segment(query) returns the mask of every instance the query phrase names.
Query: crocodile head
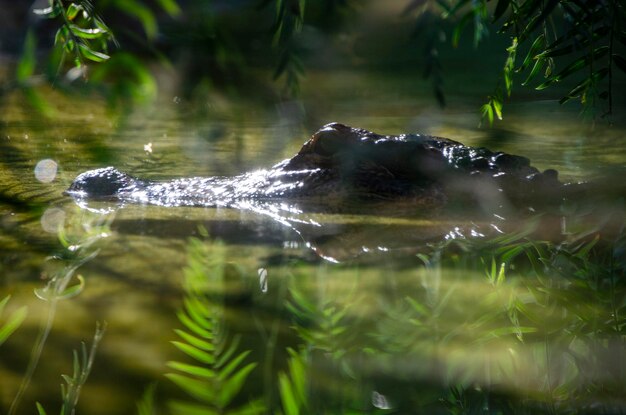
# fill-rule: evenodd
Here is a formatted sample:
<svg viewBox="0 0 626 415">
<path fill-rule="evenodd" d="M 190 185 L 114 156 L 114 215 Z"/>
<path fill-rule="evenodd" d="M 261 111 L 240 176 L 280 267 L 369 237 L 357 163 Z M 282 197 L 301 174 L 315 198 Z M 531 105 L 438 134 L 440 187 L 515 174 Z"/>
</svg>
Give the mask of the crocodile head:
<svg viewBox="0 0 626 415">
<path fill-rule="evenodd" d="M 363 129 L 355 128 L 338 123 L 330 123 L 315 132 L 294 157 L 278 164 L 274 168 L 286 172 L 304 171 L 308 173 L 298 178 L 302 181 L 302 188 L 313 194 L 318 193 L 341 194 L 370 198 L 384 198 L 396 196 L 434 196 L 439 190 L 433 185 L 448 168 L 448 161 L 442 151 L 433 145 L 433 137 L 417 135 L 382 136 Z M 461 143 L 439 138 L 452 145 Z"/>
<path fill-rule="evenodd" d="M 107 167 L 88 171 L 77 176 L 65 193 L 73 197 L 78 199 L 86 197 L 96 199 L 118 198 L 120 193 L 135 190 L 141 185 L 140 181 L 125 173 L 121 172 L 113 167 Z"/>
<path fill-rule="evenodd" d="M 531 165 L 527 158 L 481 148 L 470 147 L 449 139 L 419 134 L 406 134 L 395 136 L 379 135 L 363 129 L 355 128 L 338 123 L 332 123 L 324 126 L 312 135 L 295 156 L 274 167 L 286 172 L 308 172 L 299 176 L 300 187 L 309 194 L 334 194 L 372 198 L 407 197 L 420 202 L 445 201 L 452 194 L 473 199 L 490 198 L 484 202 L 499 204 L 542 197 L 550 193 L 557 194 L 556 190 L 560 185 L 555 170 L 548 170 L 542 173 Z"/>
</svg>

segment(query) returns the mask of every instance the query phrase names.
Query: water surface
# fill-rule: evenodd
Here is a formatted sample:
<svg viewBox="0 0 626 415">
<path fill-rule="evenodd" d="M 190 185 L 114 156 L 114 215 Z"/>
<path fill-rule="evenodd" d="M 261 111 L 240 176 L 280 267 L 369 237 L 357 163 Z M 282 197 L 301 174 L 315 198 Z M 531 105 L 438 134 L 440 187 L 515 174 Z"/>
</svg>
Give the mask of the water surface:
<svg viewBox="0 0 626 415">
<path fill-rule="evenodd" d="M 195 302 L 206 312 L 204 332 L 223 354 L 234 343 L 236 348 L 224 365 L 246 350 L 251 351 L 232 372 L 239 375 L 248 363 L 256 364 L 229 405 L 235 407 L 255 402 L 261 413 L 277 413 L 289 384 L 296 390 L 299 381 L 306 385 L 306 402 L 299 403 L 311 413 L 446 413 L 476 408 L 507 413 L 513 406 L 539 412 L 620 413 L 626 410 L 624 312 L 623 209 L 617 202 L 576 213 L 563 222 L 561 214 L 513 222 L 465 213 L 417 212 L 406 206 L 375 206 L 356 215 L 330 211 L 247 210 L 92 204 L 86 210 L 62 194 L 78 173 L 110 164 L 133 175 L 154 180 L 190 176 L 230 175 L 267 167 L 294 154 L 311 133 L 327 122 L 336 121 L 386 134 L 421 132 L 526 156 L 540 169 L 556 168 L 565 182 L 604 176 L 619 182 L 626 155 L 624 124 L 587 123 L 574 110 L 551 101 L 513 103 L 507 108 L 505 128 L 477 129 L 477 99 L 463 95 L 448 110 L 437 109 L 427 90 L 402 79 L 337 73 L 310 75 L 301 100 L 263 106 L 249 98 L 210 96 L 201 105 L 170 97 L 157 105 L 123 113 L 107 110 L 102 102 L 84 98 L 79 112 L 74 99 L 51 94 L 62 115 L 53 121 L 36 114 L 16 94 L 4 101 L 0 137 L 1 223 L 0 281 L 3 295 L 12 294 L 3 319 L 22 306 L 29 307 L 26 321 L 0 348 L 0 408 L 7 413 L 25 375 L 39 331 L 49 322 L 50 332 L 17 413 L 32 413 L 38 401 L 52 414 L 60 405 L 61 374 L 72 374 L 72 351 L 91 341 L 98 321 L 107 327 L 96 353 L 90 377 L 82 389 L 77 411 L 92 414 L 132 413 L 156 381 L 156 405 L 184 412 L 175 402 L 211 407 L 206 396 L 186 395 L 180 386 L 181 363 L 201 367 L 214 367 L 180 350 L 188 340 L 175 329 L 203 337 L 181 321 L 181 310 Z M 72 290 L 61 299 L 44 301 L 46 282 L 66 279 Z M 35 177 L 35 166 L 44 159 L 55 163 L 42 165 L 54 175 Z M 223 381 L 208 388 L 225 394 Z M 542 267 L 525 258 L 532 251 Z M 604 262 L 603 252 L 616 259 Z"/>
</svg>

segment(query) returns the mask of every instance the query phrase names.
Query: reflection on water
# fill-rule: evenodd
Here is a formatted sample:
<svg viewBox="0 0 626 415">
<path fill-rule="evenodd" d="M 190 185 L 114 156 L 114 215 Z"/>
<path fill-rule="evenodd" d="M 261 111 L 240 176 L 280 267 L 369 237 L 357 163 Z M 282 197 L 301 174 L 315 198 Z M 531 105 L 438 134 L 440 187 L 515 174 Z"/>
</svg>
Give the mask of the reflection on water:
<svg viewBox="0 0 626 415">
<path fill-rule="evenodd" d="M 510 132 L 476 131 L 470 110 L 430 118 L 427 105 L 403 114 L 401 95 L 388 107 L 369 99 L 358 108 L 337 97 L 320 106 L 307 103 L 301 122 L 287 122 L 270 110 L 244 121 L 216 115 L 201 120 L 167 107 L 156 113 L 138 111 L 121 122 L 98 112 L 88 121 L 67 119 L 62 129 L 9 112 L 1 129 L 0 245 L 0 299 L 12 294 L 0 317 L 0 331 L 18 310 L 29 310 L 22 323 L 0 346 L 0 411 L 7 412 L 27 377 L 18 413 L 34 413 L 36 401 L 49 413 L 56 413 L 64 401 L 59 388 L 62 373 L 72 376 L 72 350 L 81 350 L 81 340 L 91 345 L 97 321 L 108 323 L 78 400 L 77 413 L 97 414 L 133 413 L 139 408 L 158 408 L 161 414 L 240 410 L 257 413 L 623 413 L 626 409 L 626 340 L 624 333 L 626 311 L 624 206 L 614 199 L 606 205 L 578 203 L 548 215 L 520 218 L 472 215 L 463 209 L 415 214 L 409 206 L 379 204 L 352 214 L 301 209 L 293 205 L 260 204 L 243 209 L 129 206 L 119 209 L 109 203 L 89 204 L 93 211 L 78 207 L 61 193 L 79 172 L 111 164 L 140 177 L 159 179 L 189 176 L 230 175 L 265 167 L 294 154 L 310 130 L 335 119 L 385 133 L 407 132 L 419 122 L 423 131 L 527 156 L 542 169 L 555 166 L 566 180 L 591 176 L 626 159 L 620 128 L 601 127 L 587 134 L 568 113 L 511 109 Z M 337 81 L 338 97 L 350 88 Z M 42 344 L 36 368 L 31 362 Z"/>
</svg>

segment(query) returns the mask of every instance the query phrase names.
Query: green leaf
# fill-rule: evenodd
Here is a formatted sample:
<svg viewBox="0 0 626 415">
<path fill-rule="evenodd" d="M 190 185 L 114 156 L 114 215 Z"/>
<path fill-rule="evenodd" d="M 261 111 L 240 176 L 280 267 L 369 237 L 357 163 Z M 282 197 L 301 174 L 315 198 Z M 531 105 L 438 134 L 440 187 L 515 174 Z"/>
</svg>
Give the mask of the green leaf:
<svg viewBox="0 0 626 415">
<path fill-rule="evenodd" d="M 66 14 L 67 19 L 71 21 L 75 19 L 79 12 L 83 10 L 83 7 L 80 5 L 75 4 L 77 3 L 71 3 L 68 7 L 65 14 Z"/>
<path fill-rule="evenodd" d="M 291 383 L 289 379 L 285 373 L 281 372 L 279 375 L 279 388 L 281 399 L 282 404 L 285 415 L 299 415 L 299 406 L 296 399 Z"/>
<path fill-rule="evenodd" d="M 536 59 L 536 55 L 539 50 L 545 45 L 545 36 L 543 33 L 537 37 L 531 46 L 521 66 L 519 67 L 518 72 L 524 71 L 529 65 L 532 60 Z"/>
<path fill-rule="evenodd" d="M 187 344 L 175 341 L 172 342 L 175 346 L 186 354 L 200 362 L 205 363 L 210 365 L 214 363 L 215 359 L 213 355 L 205 352 L 201 350 Z"/>
<path fill-rule="evenodd" d="M 214 351 L 215 347 L 213 344 L 200 339 L 184 331 L 180 330 L 175 330 L 176 333 L 181 337 L 188 343 L 193 346 L 199 349 L 209 352 Z"/>
<path fill-rule="evenodd" d="M 206 301 L 201 301 L 196 296 L 192 297 L 186 297 L 184 300 L 184 306 L 187 312 L 187 314 L 196 324 L 204 329 L 208 330 L 212 330 L 213 326 L 213 323 L 210 318 L 210 307 Z"/>
<path fill-rule="evenodd" d="M 306 370 L 304 361 L 304 357 L 291 348 L 287 348 L 290 358 L 288 363 L 291 382 L 297 398 L 303 405 L 306 401 Z"/>
<path fill-rule="evenodd" d="M 485 104 L 481 107 L 482 117 L 483 119 L 486 118 L 488 119 L 490 125 L 493 125 L 494 115 L 492 106 L 490 101 L 489 103 Z"/>
<path fill-rule="evenodd" d="M 0 327 L 0 345 L 2 345 L 12 333 L 16 331 L 22 323 L 26 317 L 27 313 L 27 306 L 23 306 L 13 312 L 8 318 L 7 322 L 2 324 Z M 3 299 L 1 307 L 3 308 L 6 303 L 8 302 L 9 296 L 8 296 Z"/>
<path fill-rule="evenodd" d="M 183 375 L 169 373 L 164 375 L 191 396 L 203 402 L 209 403 L 214 401 L 215 397 L 215 391 L 205 382 L 187 377 Z"/>
<path fill-rule="evenodd" d="M 57 299 L 69 299 L 77 296 L 84 290 L 85 286 L 85 281 L 83 276 L 79 274 L 77 277 L 78 283 L 65 289 L 64 291 L 58 294 Z"/>
<path fill-rule="evenodd" d="M 221 415 L 221 413 L 216 410 L 211 408 L 206 405 L 187 402 L 177 401 L 178 400 L 168 402 L 168 406 L 170 407 L 172 413 L 176 414 L 185 415 Z"/>
<path fill-rule="evenodd" d="M 227 365 L 219 372 L 218 377 L 219 381 L 225 381 L 225 380 L 249 354 L 250 352 L 249 350 L 241 353 L 235 358 L 233 360 L 229 361 Z"/>
<path fill-rule="evenodd" d="M 501 259 L 504 263 L 508 263 L 513 259 L 516 257 L 525 250 L 525 246 L 523 245 L 517 245 L 508 250 L 502 254 Z"/>
<path fill-rule="evenodd" d="M 65 43 L 68 37 L 68 31 L 67 26 L 64 25 L 58 29 L 55 35 L 54 45 L 60 45 Z"/>
<path fill-rule="evenodd" d="M 38 415 L 46 415 L 45 409 L 43 407 L 39 402 L 36 402 L 36 406 L 38 413 Z"/>
<path fill-rule="evenodd" d="M 57 113 L 56 109 L 47 101 L 45 99 L 39 92 L 36 88 L 27 87 L 23 87 L 22 92 L 26 97 L 30 105 L 42 115 L 45 117 L 50 118 L 54 117 Z"/>
<path fill-rule="evenodd" d="M 458 24 L 455 26 L 453 32 L 451 41 L 454 48 L 458 47 L 462 32 L 464 28 L 471 19 L 472 19 L 473 15 L 470 11 L 469 13 L 465 14 Z"/>
<path fill-rule="evenodd" d="M 156 383 L 157 382 L 153 382 L 147 387 L 142 395 L 141 399 L 137 403 L 137 415 L 156 415 L 157 411 L 155 405 Z"/>
<path fill-rule="evenodd" d="M 560 0 L 548 0 L 546 4 L 544 1 L 541 13 L 537 18 L 532 20 L 530 24 L 526 27 L 523 33 L 525 37 L 533 31 L 540 24 L 545 21 L 548 16 L 560 2 Z"/>
<path fill-rule="evenodd" d="M 234 397 L 241 389 L 246 379 L 250 373 L 257 365 L 256 363 L 250 363 L 238 371 L 230 378 L 224 382 L 223 381 L 221 392 L 219 396 L 219 401 L 221 406 L 225 407 L 231 402 Z"/>
<path fill-rule="evenodd" d="M 56 17 L 60 15 L 63 9 L 57 4 L 59 3 L 54 2 L 54 4 L 46 8 L 40 9 L 33 9 L 33 13 L 39 16 L 40 16 L 51 19 Z"/>
<path fill-rule="evenodd" d="M 28 30 L 25 39 L 22 54 L 17 65 L 16 76 L 18 82 L 24 82 L 33 75 L 35 67 L 36 59 L 35 55 L 36 49 L 36 39 L 32 30 Z"/>
<path fill-rule="evenodd" d="M 4 308 L 10 299 L 10 297 L 12 296 L 8 295 L 1 300 L 0 301 L 0 318 L 2 314 Z"/>
<path fill-rule="evenodd" d="M 593 248 L 599 241 L 599 235 L 595 235 L 597 236 L 591 241 L 583 245 L 575 254 L 575 256 L 579 258 L 584 259 L 589 255 L 589 253 Z"/>
<path fill-rule="evenodd" d="M 179 6 L 175 0 L 157 0 L 158 3 L 161 7 L 170 17 L 174 17 L 179 15 L 181 12 L 181 10 Z"/>
<path fill-rule="evenodd" d="M 187 374 L 193 375 L 204 378 L 209 379 L 215 378 L 215 371 L 206 368 L 188 364 L 178 362 L 174 361 L 169 361 L 171 362 L 167 362 L 167 366 L 173 369 L 178 370 Z"/>
<path fill-rule="evenodd" d="M 530 73 L 526 79 L 522 84 L 524 86 L 528 85 L 533 78 L 538 74 L 544 65 L 545 61 L 542 57 L 537 57 L 536 61 Z"/>
<path fill-rule="evenodd" d="M 497 285 L 501 285 L 505 280 L 505 273 L 506 269 L 505 264 L 503 261 L 500 265 L 499 271 L 497 276 L 496 283 Z"/>
<path fill-rule="evenodd" d="M 212 331 L 207 330 L 199 325 L 194 321 L 185 313 L 181 311 L 177 313 L 178 320 L 183 324 L 190 330 L 199 336 L 208 339 L 212 339 L 213 335 Z"/>
<path fill-rule="evenodd" d="M 89 48 L 86 44 L 82 43 L 77 43 L 82 56 L 87 59 L 97 62 L 102 62 L 108 60 L 110 56 L 100 52 L 95 51 Z"/>
<path fill-rule="evenodd" d="M 257 400 L 247 401 L 245 405 L 241 407 L 234 409 L 228 409 L 228 415 L 253 415 L 264 414 L 268 413 L 267 409 L 261 399 L 255 399 Z"/>
<path fill-rule="evenodd" d="M 116 5 L 119 9 L 136 18 L 140 21 L 146 34 L 149 39 L 154 39 L 158 32 L 158 27 L 156 18 L 150 9 L 144 5 L 134 0 L 124 0 L 116 3 Z"/>
<path fill-rule="evenodd" d="M 216 352 L 219 356 L 216 362 L 215 367 L 220 368 L 228 362 L 236 350 L 238 346 L 240 340 L 240 336 L 235 336 L 231 341 L 226 352 L 223 352 L 223 348 L 225 347 L 225 343 L 222 343 L 221 347 Z"/>
<path fill-rule="evenodd" d="M 67 375 L 63 374 L 62 373 L 61 377 L 65 382 L 68 385 L 72 385 L 74 383 L 73 378 Z"/>
<path fill-rule="evenodd" d="M 80 27 L 73 24 L 69 25 L 71 31 L 75 36 L 86 39 L 97 39 L 101 38 L 107 34 L 107 32 L 99 28 L 85 29 Z"/>
<path fill-rule="evenodd" d="M 556 79 L 561 80 L 573 73 L 588 65 L 591 61 L 596 60 L 602 57 L 607 54 L 609 50 L 609 46 L 601 46 L 597 48 L 592 53 L 581 58 L 569 65 L 556 75 Z"/>
</svg>

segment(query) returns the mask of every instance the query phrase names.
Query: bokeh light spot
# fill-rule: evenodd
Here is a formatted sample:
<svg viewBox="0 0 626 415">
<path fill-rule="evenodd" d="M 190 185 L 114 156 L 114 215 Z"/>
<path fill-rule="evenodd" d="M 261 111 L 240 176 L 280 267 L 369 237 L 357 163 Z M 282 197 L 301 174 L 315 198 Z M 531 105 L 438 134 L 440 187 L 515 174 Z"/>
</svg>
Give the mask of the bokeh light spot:
<svg viewBox="0 0 626 415">
<path fill-rule="evenodd" d="M 53 207 L 46 210 L 41 217 L 40 222 L 43 230 L 49 233 L 57 233 L 59 229 L 63 226 L 65 219 L 65 211 L 59 208 Z"/>
<path fill-rule="evenodd" d="M 34 170 L 35 176 L 40 182 L 45 183 L 49 183 L 53 181 L 56 176 L 57 170 L 57 164 L 54 160 L 48 159 L 43 159 L 38 162 Z"/>
</svg>

